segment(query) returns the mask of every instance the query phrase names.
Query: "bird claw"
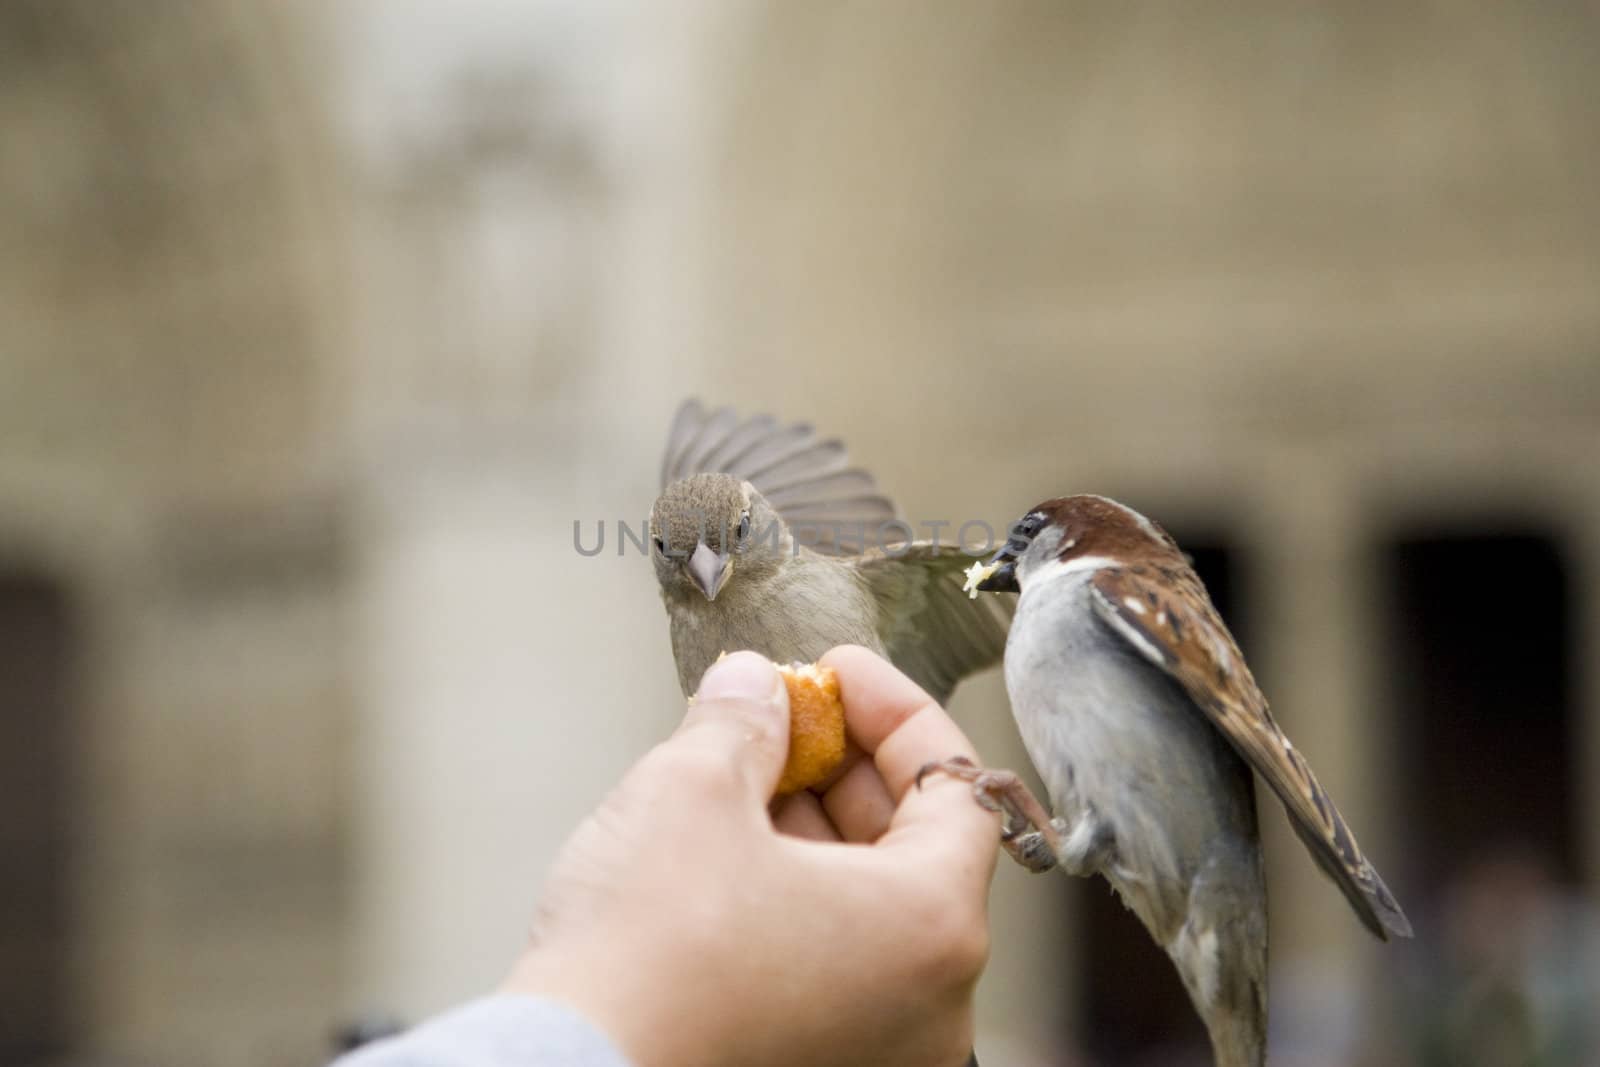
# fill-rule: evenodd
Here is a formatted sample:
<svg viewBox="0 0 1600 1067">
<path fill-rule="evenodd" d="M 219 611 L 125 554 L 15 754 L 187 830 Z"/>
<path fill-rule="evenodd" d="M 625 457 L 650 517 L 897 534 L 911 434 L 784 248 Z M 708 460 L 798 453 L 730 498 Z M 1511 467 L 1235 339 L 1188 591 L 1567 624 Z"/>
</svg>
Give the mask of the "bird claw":
<svg viewBox="0 0 1600 1067">
<path fill-rule="evenodd" d="M 958 755 L 945 760 L 929 761 L 920 767 L 915 778 L 915 786 L 920 791 L 923 787 L 924 779 L 927 775 L 936 771 L 941 771 L 955 777 L 970 780 L 969 774 L 980 769 L 970 759 Z"/>
<path fill-rule="evenodd" d="M 1055 855 L 1060 846 L 1060 835 L 1047 810 L 1018 776 L 1010 770 L 982 768 L 961 755 L 946 760 L 930 762 L 919 769 L 915 782 L 920 789 L 926 775 L 937 771 L 971 783 L 975 801 L 986 810 L 1001 814 L 1004 818 L 1000 843 L 1018 864 L 1034 872 L 1048 870 L 1056 864 Z"/>
<path fill-rule="evenodd" d="M 974 797 L 977 804 L 986 810 L 1007 816 L 1004 836 L 1012 836 L 1026 829 L 1026 825 L 1016 825 L 1021 816 L 1009 807 L 1000 796 L 1004 783 L 998 778 L 1011 772 L 993 772 L 980 767 L 968 758 L 961 756 L 956 756 L 942 761 L 931 761 L 920 768 L 916 777 L 916 785 L 921 790 L 925 777 L 930 773 L 941 772 L 972 784 Z"/>
<path fill-rule="evenodd" d="M 1044 834 L 1038 830 L 1010 838 L 1002 838 L 1003 846 L 1014 861 L 1032 873 L 1040 873 L 1053 869 L 1058 863 L 1056 855 L 1047 842 Z"/>
</svg>

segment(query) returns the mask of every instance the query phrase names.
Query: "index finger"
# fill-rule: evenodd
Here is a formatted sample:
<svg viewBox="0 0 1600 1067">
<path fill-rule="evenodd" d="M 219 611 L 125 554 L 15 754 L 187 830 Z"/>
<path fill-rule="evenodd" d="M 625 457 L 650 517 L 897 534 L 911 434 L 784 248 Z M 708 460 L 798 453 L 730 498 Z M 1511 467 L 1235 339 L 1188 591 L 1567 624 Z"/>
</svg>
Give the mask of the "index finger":
<svg viewBox="0 0 1600 1067">
<path fill-rule="evenodd" d="M 997 842 L 997 817 L 978 805 L 969 785 L 943 775 L 929 775 L 921 789 L 913 789 L 919 770 L 929 763 L 960 756 L 979 763 L 973 744 L 934 699 L 885 659 L 860 646 L 841 646 L 828 652 L 819 662 L 837 672 L 849 735 L 871 756 L 897 806 L 890 825 L 890 834 L 906 833 L 925 843 L 930 835 L 951 838 L 963 849 L 981 850 L 993 860 Z"/>
<path fill-rule="evenodd" d="M 818 663 L 836 671 L 849 735 L 874 761 L 896 800 L 900 800 L 924 763 L 959 755 L 976 761 L 976 752 L 962 732 L 930 695 L 885 659 L 863 647 L 845 644 L 828 651 Z"/>
</svg>

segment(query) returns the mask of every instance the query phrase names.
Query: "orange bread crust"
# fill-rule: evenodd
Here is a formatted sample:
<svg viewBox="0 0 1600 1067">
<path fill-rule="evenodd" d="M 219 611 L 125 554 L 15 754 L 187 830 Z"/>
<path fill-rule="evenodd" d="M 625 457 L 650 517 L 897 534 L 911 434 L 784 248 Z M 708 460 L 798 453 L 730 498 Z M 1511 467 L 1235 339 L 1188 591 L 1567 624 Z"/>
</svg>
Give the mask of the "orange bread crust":
<svg viewBox="0 0 1600 1067">
<path fill-rule="evenodd" d="M 776 791 L 779 796 L 797 792 L 819 784 L 835 771 L 844 758 L 846 737 L 844 714 L 838 679 L 834 671 L 824 667 L 797 664 L 778 668 L 788 690 L 791 718 L 788 757 Z"/>
</svg>

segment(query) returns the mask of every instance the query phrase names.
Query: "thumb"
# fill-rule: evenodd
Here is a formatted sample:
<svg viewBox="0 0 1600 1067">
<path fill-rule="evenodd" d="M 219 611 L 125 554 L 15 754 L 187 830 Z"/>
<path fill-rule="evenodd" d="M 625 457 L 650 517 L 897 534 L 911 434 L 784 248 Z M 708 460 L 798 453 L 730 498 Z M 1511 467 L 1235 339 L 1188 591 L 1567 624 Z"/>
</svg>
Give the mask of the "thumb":
<svg viewBox="0 0 1600 1067">
<path fill-rule="evenodd" d="M 715 774 L 729 773 L 763 804 L 769 799 L 780 776 L 787 753 L 789 726 L 788 692 L 773 663 L 757 653 L 744 651 L 725 656 L 707 669 L 680 728 L 668 744 L 682 757 Z"/>
</svg>

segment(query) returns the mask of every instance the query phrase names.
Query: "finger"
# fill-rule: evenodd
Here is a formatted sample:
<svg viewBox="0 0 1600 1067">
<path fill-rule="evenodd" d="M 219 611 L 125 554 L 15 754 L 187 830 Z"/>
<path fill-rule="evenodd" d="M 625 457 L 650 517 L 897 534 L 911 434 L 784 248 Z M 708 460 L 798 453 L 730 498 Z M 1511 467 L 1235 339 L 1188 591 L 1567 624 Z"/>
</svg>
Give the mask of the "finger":
<svg viewBox="0 0 1600 1067">
<path fill-rule="evenodd" d="M 985 879 L 992 868 L 998 831 L 998 817 L 978 805 L 968 784 L 938 774 L 930 775 L 921 789 L 912 789 L 919 771 L 927 764 L 960 755 L 977 762 L 977 753 L 956 724 L 930 696 L 891 664 L 864 648 L 845 646 L 830 651 L 821 660 L 838 674 L 848 727 L 858 744 L 873 755 L 873 763 L 896 806 L 884 844 L 891 844 L 889 837 L 922 849 L 937 841 L 942 850 L 953 849 L 964 867 L 977 862 Z"/>
<path fill-rule="evenodd" d="M 817 841 L 836 842 L 841 841 L 841 835 L 825 811 L 819 798 L 809 791 L 803 791 L 777 799 L 773 806 L 773 825 L 779 832 L 794 837 Z"/>
<path fill-rule="evenodd" d="M 880 848 L 904 848 L 947 866 L 949 875 L 960 870 L 986 885 L 995 866 L 1000 828 L 1000 816 L 980 806 L 969 782 L 933 770 L 917 785 L 917 773 L 926 765 L 958 755 L 977 761 L 972 747 L 951 719 L 936 704 L 929 704 L 910 716 L 880 745 L 875 757 L 888 789 L 900 798 L 888 830 L 879 841 Z"/>
<path fill-rule="evenodd" d="M 830 787 L 822 793 L 821 805 L 844 840 L 855 843 L 869 843 L 877 840 L 888 829 L 895 810 L 895 802 L 872 760 L 865 758 L 857 761 Z"/>
<path fill-rule="evenodd" d="M 870 756 L 866 753 L 852 740 L 847 735 L 844 755 L 837 766 L 811 789 L 822 796 L 836 783 L 844 777 L 856 763 L 865 760 L 870 762 Z"/>
<path fill-rule="evenodd" d="M 788 750 L 788 693 L 771 661 L 753 652 L 736 652 L 717 661 L 708 669 L 678 731 L 660 748 L 661 758 L 676 762 L 682 771 L 715 778 L 725 775 L 759 799 L 763 807 L 775 788 Z"/>
<path fill-rule="evenodd" d="M 871 754 L 893 798 L 898 801 L 914 781 L 917 773 L 926 763 L 958 755 L 977 761 L 977 754 L 961 730 L 923 689 L 883 658 L 860 646 L 841 646 L 828 652 L 820 661 L 837 673 L 849 732 L 858 745 Z"/>
<path fill-rule="evenodd" d="M 933 703 L 930 696 L 884 658 L 861 646 L 843 645 L 828 651 L 819 662 L 835 671 L 840 684 L 841 700 L 845 707 L 847 730 L 852 740 L 868 753 L 874 753 L 878 747 L 905 719 L 925 705 Z"/>
</svg>

